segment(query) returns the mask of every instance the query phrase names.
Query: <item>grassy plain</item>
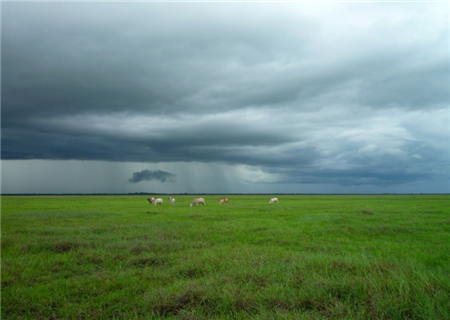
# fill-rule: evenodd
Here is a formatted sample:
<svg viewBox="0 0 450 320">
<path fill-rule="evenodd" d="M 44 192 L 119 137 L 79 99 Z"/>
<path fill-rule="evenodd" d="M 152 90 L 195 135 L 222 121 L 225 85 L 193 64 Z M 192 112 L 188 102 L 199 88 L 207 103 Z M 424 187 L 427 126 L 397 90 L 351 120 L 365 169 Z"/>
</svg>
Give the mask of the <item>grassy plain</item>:
<svg viewBox="0 0 450 320">
<path fill-rule="evenodd" d="M 164 205 L 156 207 L 148 203 L 145 196 L 2 196 L 1 201 L 1 250 L 2 319 L 303 319 L 450 319 L 450 195 L 317 196 L 279 195 L 280 204 L 268 205 L 270 196 L 229 196 L 229 205 L 218 205 L 215 196 L 205 196 L 206 206 L 188 207 L 194 196 L 176 196 L 177 203 L 172 207 L 164 195 Z"/>
</svg>

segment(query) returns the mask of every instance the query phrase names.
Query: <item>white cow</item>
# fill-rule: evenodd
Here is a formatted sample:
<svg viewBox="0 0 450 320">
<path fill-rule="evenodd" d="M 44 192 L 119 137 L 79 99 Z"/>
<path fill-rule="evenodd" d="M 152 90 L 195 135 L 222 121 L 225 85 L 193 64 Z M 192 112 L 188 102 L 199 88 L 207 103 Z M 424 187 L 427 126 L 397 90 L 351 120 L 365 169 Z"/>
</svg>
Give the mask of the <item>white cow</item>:
<svg viewBox="0 0 450 320">
<path fill-rule="evenodd" d="M 278 198 L 272 198 L 269 202 L 269 204 L 276 203 L 278 203 Z"/>
<path fill-rule="evenodd" d="M 205 201 L 204 198 L 197 198 L 195 199 L 194 199 L 190 205 L 190 207 L 200 204 L 201 204 L 205 205 Z"/>
<path fill-rule="evenodd" d="M 167 198 L 169 199 L 171 205 L 174 205 L 175 203 L 175 198 L 171 197 Z"/>
<path fill-rule="evenodd" d="M 162 205 L 163 203 L 163 199 L 161 198 L 156 198 L 156 199 L 153 197 L 149 199 L 146 199 L 150 202 L 148 203 L 154 203 L 155 207 L 157 204 Z"/>
</svg>

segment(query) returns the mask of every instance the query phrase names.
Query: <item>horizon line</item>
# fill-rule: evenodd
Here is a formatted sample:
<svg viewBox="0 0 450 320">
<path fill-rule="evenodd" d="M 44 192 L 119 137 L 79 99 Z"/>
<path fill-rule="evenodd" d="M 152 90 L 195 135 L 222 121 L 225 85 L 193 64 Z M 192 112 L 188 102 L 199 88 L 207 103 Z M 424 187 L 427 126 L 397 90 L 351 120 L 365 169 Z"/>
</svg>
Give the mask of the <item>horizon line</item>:
<svg viewBox="0 0 450 320">
<path fill-rule="evenodd" d="M 435 192 L 431 193 L 418 192 L 416 193 L 397 193 L 393 192 L 383 193 L 276 193 L 278 192 L 270 193 L 200 193 L 202 192 L 194 193 L 162 193 L 140 192 L 133 193 L 0 193 L 0 196 L 96 196 L 103 195 L 107 196 L 122 195 L 122 196 L 129 195 L 178 195 L 182 196 L 187 195 L 450 195 L 448 192 L 436 193 Z"/>
</svg>

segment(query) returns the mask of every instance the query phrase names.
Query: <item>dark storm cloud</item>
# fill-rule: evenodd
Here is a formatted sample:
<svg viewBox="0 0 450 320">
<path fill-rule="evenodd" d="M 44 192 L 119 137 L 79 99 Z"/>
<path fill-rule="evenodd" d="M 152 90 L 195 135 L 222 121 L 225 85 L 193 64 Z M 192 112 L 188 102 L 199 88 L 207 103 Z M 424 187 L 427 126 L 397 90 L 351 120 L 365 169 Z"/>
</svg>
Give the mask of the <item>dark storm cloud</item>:
<svg viewBox="0 0 450 320">
<path fill-rule="evenodd" d="M 283 183 L 322 183 L 328 181 L 344 184 L 370 184 L 399 183 L 448 175 L 448 132 L 441 132 L 448 120 L 449 82 L 449 54 L 448 9 L 445 4 L 371 4 L 246 3 L 4 3 L 2 19 L 2 159 L 55 159 L 98 160 L 132 162 L 215 162 L 259 166 L 266 172 L 279 174 Z M 424 119 L 430 122 L 430 129 L 419 125 Z"/>
<path fill-rule="evenodd" d="M 175 181 L 174 177 L 177 175 L 171 174 L 171 173 L 159 170 L 154 171 L 146 169 L 139 172 L 134 172 L 132 176 L 133 177 L 127 180 L 131 183 L 137 183 L 143 181 L 150 181 L 155 180 L 159 181 L 163 183 L 167 181 L 168 182 L 175 182 Z"/>
</svg>

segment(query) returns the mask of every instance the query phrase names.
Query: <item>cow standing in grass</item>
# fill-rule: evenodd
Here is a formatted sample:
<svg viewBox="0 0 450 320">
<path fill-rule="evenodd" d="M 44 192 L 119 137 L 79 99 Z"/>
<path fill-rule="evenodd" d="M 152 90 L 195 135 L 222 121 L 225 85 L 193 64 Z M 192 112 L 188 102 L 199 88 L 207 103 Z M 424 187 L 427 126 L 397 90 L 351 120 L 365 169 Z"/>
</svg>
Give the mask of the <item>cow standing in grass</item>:
<svg viewBox="0 0 450 320">
<path fill-rule="evenodd" d="M 205 205 L 205 201 L 204 198 L 198 198 L 194 199 L 190 205 L 190 207 L 200 204 Z"/>
<path fill-rule="evenodd" d="M 155 207 L 157 204 L 162 205 L 163 203 L 163 199 L 161 198 L 156 198 L 156 199 L 153 197 L 149 199 L 147 199 L 151 205 L 151 203 L 154 203 Z"/>
<path fill-rule="evenodd" d="M 278 198 L 272 198 L 269 202 L 269 204 L 276 203 L 278 204 Z"/>
<path fill-rule="evenodd" d="M 219 204 L 225 203 L 223 204 L 228 204 L 228 198 L 219 198 L 218 200 Z"/>
<path fill-rule="evenodd" d="M 174 205 L 175 203 L 175 198 L 171 197 L 168 198 L 171 205 Z"/>
</svg>

